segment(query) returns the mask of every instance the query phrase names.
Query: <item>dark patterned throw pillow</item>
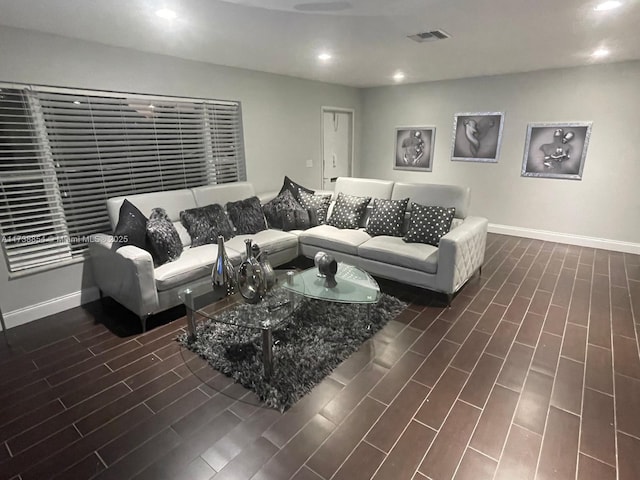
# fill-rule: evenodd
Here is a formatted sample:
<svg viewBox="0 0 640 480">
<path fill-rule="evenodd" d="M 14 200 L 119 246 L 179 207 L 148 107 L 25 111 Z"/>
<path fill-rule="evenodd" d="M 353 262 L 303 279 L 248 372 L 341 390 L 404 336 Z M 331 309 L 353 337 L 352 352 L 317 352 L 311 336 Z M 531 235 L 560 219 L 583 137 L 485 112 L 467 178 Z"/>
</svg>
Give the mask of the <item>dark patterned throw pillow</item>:
<svg viewBox="0 0 640 480">
<path fill-rule="evenodd" d="M 412 202 L 411 209 L 411 214 L 408 231 L 403 240 L 408 243 L 426 243 L 437 247 L 442 236 L 449 232 L 455 212 L 455 208 L 449 208 L 434 206 L 423 206 Z"/>
<path fill-rule="evenodd" d="M 322 224 L 326 223 L 328 209 L 331 202 L 332 194 L 323 195 L 310 193 L 300 190 L 299 197 L 300 204 L 307 209 L 315 209 L 317 217 L 317 224 Z"/>
<path fill-rule="evenodd" d="M 330 217 L 326 223 L 332 226 L 344 229 L 355 229 L 359 228 L 361 220 L 372 197 L 363 197 L 346 195 L 340 192 L 335 203 Z"/>
<path fill-rule="evenodd" d="M 282 194 L 285 190 L 289 190 L 297 201 L 300 201 L 300 192 L 305 192 L 310 194 L 314 194 L 314 191 L 303 186 L 297 183 L 292 180 L 287 176 L 285 176 L 281 189 L 279 194 Z"/>
<path fill-rule="evenodd" d="M 146 235 L 146 229 L 147 219 L 141 211 L 125 198 L 120 209 L 118 223 L 114 231 L 114 236 L 116 240 L 114 246 L 116 249 L 122 246 L 128 245 L 132 245 L 146 250 L 148 247 Z"/>
<path fill-rule="evenodd" d="M 404 220 L 405 213 L 409 198 L 400 200 L 374 199 L 373 210 L 369 218 L 366 230 L 371 236 L 378 236 L 382 235 L 391 236 L 402 236 L 402 227 Z"/>
<path fill-rule="evenodd" d="M 254 196 L 246 199 L 234 202 L 227 202 L 226 209 L 232 222 L 235 227 L 237 235 L 244 234 L 254 234 L 267 228 L 263 211 L 258 197 Z"/>
<path fill-rule="evenodd" d="M 234 236 L 232 227 L 228 217 L 222 206 L 218 204 L 213 204 L 192 209 L 188 209 L 180 213 L 180 220 L 191 238 L 191 246 L 195 247 L 207 244 L 215 244 L 219 235 L 222 235 L 226 241 Z"/>
<path fill-rule="evenodd" d="M 179 258 L 183 250 L 183 246 L 178 233 L 175 227 L 167 215 L 165 210 L 161 208 L 154 208 L 147 222 L 146 229 L 147 237 L 149 241 L 151 253 L 156 267 L 175 260 Z"/>
<path fill-rule="evenodd" d="M 285 189 L 275 198 L 263 205 L 264 214 L 268 224 L 272 228 L 283 229 L 283 212 L 288 211 L 303 210 L 302 206 L 298 202 L 290 191 Z"/>
</svg>

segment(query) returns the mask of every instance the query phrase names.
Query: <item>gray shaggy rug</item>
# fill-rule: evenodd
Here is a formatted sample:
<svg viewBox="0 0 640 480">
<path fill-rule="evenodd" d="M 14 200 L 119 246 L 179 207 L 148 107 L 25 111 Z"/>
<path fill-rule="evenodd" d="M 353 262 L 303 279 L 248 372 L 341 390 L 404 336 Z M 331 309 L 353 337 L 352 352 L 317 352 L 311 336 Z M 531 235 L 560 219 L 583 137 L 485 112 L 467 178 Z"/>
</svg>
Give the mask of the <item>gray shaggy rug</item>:
<svg viewBox="0 0 640 480">
<path fill-rule="evenodd" d="M 237 327 L 209 320 L 197 326 L 195 340 L 189 341 L 184 333 L 176 339 L 184 346 L 207 360 L 213 367 L 256 393 L 259 399 L 268 406 L 283 411 L 287 409 L 308 392 L 345 359 L 358 349 L 363 342 L 372 336 L 406 307 L 405 303 L 390 295 L 382 294 L 378 305 L 372 305 L 369 322 L 366 317 L 366 306 L 342 304 L 305 299 L 287 324 L 273 331 L 274 373 L 268 382 L 263 375 L 261 336 L 260 331 Z M 257 306 L 243 304 L 236 307 L 248 311 Z"/>
</svg>

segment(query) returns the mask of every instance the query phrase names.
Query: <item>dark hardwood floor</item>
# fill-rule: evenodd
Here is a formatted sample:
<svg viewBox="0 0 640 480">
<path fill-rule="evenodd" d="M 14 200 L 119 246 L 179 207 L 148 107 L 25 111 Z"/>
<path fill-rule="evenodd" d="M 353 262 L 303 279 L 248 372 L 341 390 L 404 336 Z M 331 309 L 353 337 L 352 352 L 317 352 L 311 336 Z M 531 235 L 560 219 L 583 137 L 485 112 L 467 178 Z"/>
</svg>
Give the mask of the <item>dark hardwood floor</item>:
<svg viewBox="0 0 640 480">
<path fill-rule="evenodd" d="M 380 281 L 383 290 L 411 302 L 408 308 L 285 414 L 258 406 L 252 394 L 220 374 L 173 341 L 185 325 L 184 313 L 177 309 L 152 319 L 150 332 L 139 334 L 137 320 L 117 305 L 94 303 L 9 330 L 12 349 L 0 345 L 0 479 L 238 479 L 422 479 L 523 480 L 527 479 L 636 480 L 640 478 L 640 361 L 636 331 L 640 328 L 640 256 L 636 256 L 490 234 L 482 277 L 474 277 L 455 298 L 450 309 L 441 307 L 442 298 L 392 282 Z"/>
</svg>

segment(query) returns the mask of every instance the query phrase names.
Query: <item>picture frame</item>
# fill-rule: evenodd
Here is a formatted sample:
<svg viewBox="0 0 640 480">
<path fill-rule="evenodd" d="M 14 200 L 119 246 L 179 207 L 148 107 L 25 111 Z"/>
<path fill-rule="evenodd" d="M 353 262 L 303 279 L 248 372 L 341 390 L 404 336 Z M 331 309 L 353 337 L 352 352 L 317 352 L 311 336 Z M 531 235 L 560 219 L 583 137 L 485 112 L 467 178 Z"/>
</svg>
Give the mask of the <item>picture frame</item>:
<svg viewBox="0 0 640 480">
<path fill-rule="evenodd" d="M 435 126 L 404 126 L 395 128 L 395 156 L 393 169 L 400 170 L 431 172 L 433 167 L 433 160 L 436 130 Z"/>
<path fill-rule="evenodd" d="M 528 123 L 521 174 L 525 177 L 532 177 L 581 180 L 583 173 L 592 127 L 592 122 L 558 122 L 554 123 Z"/>
<path fill-rule="evenodd" d="M 492 163 L 497 163 L 499 158 L 504 122 L 504 112 L 469 112 L 454 114 L 451 154 L 451 161 L 457 161 Z"/>
</svg>

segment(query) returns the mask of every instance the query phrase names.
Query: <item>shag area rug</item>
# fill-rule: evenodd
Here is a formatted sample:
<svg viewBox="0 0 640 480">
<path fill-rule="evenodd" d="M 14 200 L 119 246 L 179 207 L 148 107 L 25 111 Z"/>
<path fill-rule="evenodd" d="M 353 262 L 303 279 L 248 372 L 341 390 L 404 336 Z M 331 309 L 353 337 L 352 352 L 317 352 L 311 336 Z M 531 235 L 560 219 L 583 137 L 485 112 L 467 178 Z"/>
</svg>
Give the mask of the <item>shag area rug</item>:
<svg viewBox="0 0 640 480">
<path fill-rule="evenodd" d="M 363 342 L 372 336 L 406 307 L 405 303 L 387 294 L 382 294 L 377 306 L 372 304 L 369 321 L 366 314 L 366 305 L 342 304 L 305 299 L 286 324 L 273 331 L 273 346 L 274 370 L 270 380 L 265 380 L 263 373 L 261 332 L 208 320 L 197 326 L 195 340 L 189 341 L 186 334 L 180 335 L 177 340 L 184 346 L 207 360 L 213 367 L 254 392 L 265 405 L 284 411 L 308 392 L 345 359 L 358 349 Z M 235 308 L 244 309 L 249 314 L 254 305 L 242 304 Z M 230 314 L 224 311 L 221 316 Z"/>
</svg>

